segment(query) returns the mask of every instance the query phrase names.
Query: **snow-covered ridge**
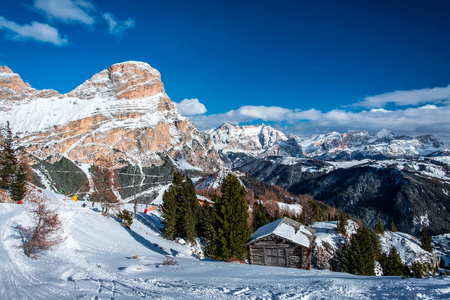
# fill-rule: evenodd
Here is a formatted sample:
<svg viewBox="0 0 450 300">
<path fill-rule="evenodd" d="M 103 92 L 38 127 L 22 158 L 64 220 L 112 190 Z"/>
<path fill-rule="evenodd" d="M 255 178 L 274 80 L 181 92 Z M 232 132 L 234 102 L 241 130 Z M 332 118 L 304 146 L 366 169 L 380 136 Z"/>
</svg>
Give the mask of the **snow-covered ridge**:
<svg viewBox="0 0 450 300">
<path fill-rule="evenodd" d="M 66 125 L 71 122 L 99 115 L 107 117 L 116 117 L 120 119 L 129 114 L 146 115 L 145 120 L 154 125 L 161 120 L 161 116 L 150 116 L 158 111 L 159 105 L 166 105 L 173 111 L 173 107 L 162 85 L 159 72 L 146 63 L 138 62 L 125 62 L 123 63 L 115 64 L 109 68 L 98 73 L 69 93 L 63 95 L 57 94 L 38 94 L 20 93 L 15 96 L 23 98 L 18 101 L 10 101 L 0 96 L 0 119 L 9 120 L 12 128 L 15 133 L 27 134 L 44 130 L 56 126 Z M 14 86 L 16 90 L 12 91 L 20 92 L 24 89 L 34 90 L 21 80 L 19 75 L 14 73 L 8 67 L 0 67 L 0 78 L 7 77 L 15 78 L 17 82 Z M 11 80 L 7 81 L 0 81 L 0 89 L 11 91 Z M 180 114 L 177 118 L 182 118 Z"/>
<path fill-rule="evenodd" d="M 253 126 L 240 126 L 227 123 L 217 128 L 208 131 L 216 149 L 231 152 L 241 152 L 261 156 L 277 155 L 286 157 L 309 158 L 324 160 L 347 160 L 369 158 L 414 158 L 422 156 L 429 156 L 445 150 L 444 145 L 433 135 L 424 135 L 415 137 L 399 136 L 385 129 L 371 135 L 366 131 L 348 131 L 344 133 L 332 132 L 325 134 L 317 134 L 306 138 L 302 138 L 292 135 L 288 138 L 281 132 L 269 126 L 263 125 L 257 127 Z"/>
<path fill-rule="evenodd" d="M 213 141 L 215 149 L 218 150 L 234 152 L 248 152 L 254 154 L 259 154 L 265 152 L 276 145 L 281 141 L 285 141 L 288 139 L 282 132 L 263 124 L 259 126 L 240 126 L 226 123 L 217 128 L 208 131 Z"/>
</svg>

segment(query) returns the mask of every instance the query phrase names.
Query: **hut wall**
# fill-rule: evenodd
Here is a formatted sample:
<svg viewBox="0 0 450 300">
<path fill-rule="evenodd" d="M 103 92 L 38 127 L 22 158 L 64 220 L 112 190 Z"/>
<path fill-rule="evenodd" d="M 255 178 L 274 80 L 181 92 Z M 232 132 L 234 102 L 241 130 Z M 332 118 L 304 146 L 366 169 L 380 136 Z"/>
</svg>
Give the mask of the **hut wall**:
<svg viewBox="0 0 450 300">
<path fill-rule="evenodd" d="M 272 236 L 265 239 L 260 240 L 250 245 L 249 244 L 250 260 L 251 264 L 262 265 L 267 265 L 284 267 L 301 268 L 310 269 L 310 262 L 311 258 L 309 256 L 309 264 L 307 255 L 312 252 L 299 245 L 275 236 Z"/>
</svg>

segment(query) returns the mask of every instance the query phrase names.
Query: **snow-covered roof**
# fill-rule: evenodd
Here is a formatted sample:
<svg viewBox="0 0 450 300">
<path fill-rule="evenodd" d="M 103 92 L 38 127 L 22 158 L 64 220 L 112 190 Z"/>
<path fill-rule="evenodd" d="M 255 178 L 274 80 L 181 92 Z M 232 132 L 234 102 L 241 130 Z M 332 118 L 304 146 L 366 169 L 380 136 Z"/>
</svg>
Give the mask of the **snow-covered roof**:
<svg viewBox="0 0 450 300">
<path fill-rule="evenodd" d="M 199 200 L 206 201 L 210 203 L 214 203 L 214 202 L 206 197 L 200 195 L 196 195 L 197 199 Z"/>
<path fill-rule="evenodd" d="M 280 219 L 261 227 L 252 235 L 250 241 L 246 244 L 251 244 L 263 238 L 271 235 L 275 235 L 300 245 L 308 248 L 311 245 L 315 231 L 291 219 L 285 217 Z"/>
</svg>

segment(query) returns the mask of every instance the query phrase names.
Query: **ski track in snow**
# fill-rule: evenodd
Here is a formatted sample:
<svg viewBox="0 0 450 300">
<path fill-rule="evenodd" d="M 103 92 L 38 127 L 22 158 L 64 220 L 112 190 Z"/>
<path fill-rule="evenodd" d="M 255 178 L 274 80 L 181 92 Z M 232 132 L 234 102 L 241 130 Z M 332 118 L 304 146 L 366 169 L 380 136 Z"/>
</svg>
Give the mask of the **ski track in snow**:
<svg viewBox="0 0 450 300">
<path fill-rule="evenodd" d="M 161 238 L 159 214 L 155 211 L 147 215 L 142 214 L 143 205 L 139 207 L 139 218 L 132 223 L 132 231 L 128 231 L 114 218 L 101 216 L 97 209 L 91 207 L 81 208 L 82 202 L 68 201 L 64 208 L 61 196 L 47 192 L 54 204 L 60 206 L 59 211 L 67 238 L 57 249 L 46 252 L 36 259 L 27 258 L 20 247 L 21 241 L 15 228 L 19 225 L 29 225 L 28 216 L 22 205 L 0 204 L 0 299 L 394 299 L 450 299 L 450 277 L 402 280 L 398 277 L 366 277 L 320 270 L 305 270 L 226 263 L 197 259 L 188 247 Z M 173 255 L 178 262 L 176 266 L 159 266 L 167 255 Z M 140 259 L 129 259 L 133 254 L 140 254 Z M 127 208 L 132 209 L 132 204 L 126 204 Z"/>
</svg>

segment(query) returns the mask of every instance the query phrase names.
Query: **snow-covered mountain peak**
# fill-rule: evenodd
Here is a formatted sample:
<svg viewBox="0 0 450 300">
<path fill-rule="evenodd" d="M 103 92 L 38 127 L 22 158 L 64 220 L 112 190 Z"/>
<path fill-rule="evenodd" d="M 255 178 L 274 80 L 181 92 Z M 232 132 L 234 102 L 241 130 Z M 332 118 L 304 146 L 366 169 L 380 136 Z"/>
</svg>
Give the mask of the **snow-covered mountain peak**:
<svg viewBox="0 0 450 300">
<path fill-rule="evenodd" d="M 252 125 L 246 126 L 233 125 L 229 123 L 225 123 L 218 128 L 208 131 L 217 150 L 243 152 L 250 152 L 255 154 L 263 152 L 279 143 L 279 142 L 288 140 L 284 133 L 264 124 L 257 126 Z"/>
<path fill-rule="evenodd" d="M 392 139 L 394 136 L 394 134 L 390 131 L 386 129 L 383 129 L 381 130 L 375 134 L 375 137 L 378 139 L 388 138 Z"/>
<path fill-rule="evenodd" d="M 180 115 L 165 92 L 160 73 L 146 63 L 130 61 L 116 64 L 96 74 L 68 94 L 52 94 L 47 91 L 38 91 L 23 82 L 18 75 L 6 68 L 2 68 L 7 75 L 0 76 L 0 120 L 9 120 L 13 132 L 22 139 L 18 143 L 36 157 L 46 159 L 50 157 L 57 159 L 62 155 L 78 162 L 93 164 L 99 157 L 108 156 L 114 159 L 119 167 L 127 163 L 138 163 L 144 166 L 166 163 L 156 152 L 167 154 L 175 160 L 183 160 L 193 167 L 205 170 L 215 170 L 219 162 L 212 158 L 214 151 L 205 153 L 208 141 L 205 133 L 197 130 L 190 120 Z"/>
<path fill-rule="evenodd" d="M 129 61 L 115 64 L 104 70 L 96 74 L 90 79 L 86 81 L 68 94 L 69 96 L 84 99 L 91 99 L 101 97 L 115 97 L 119 99 L 140 99 L 155 95 L 159 93 L 165 94 L 164 87 L 161 81 L 161 76 L 159 72 L 148 64 L 141 62 Z"/>
<path fill-rule="evenodd" d="M 57 92 L 53 90 L 37 90 L 31 87 L 30 84 L 24 82 L 19 74 L 15 73 L 9 68 L 5 66 L 0 66 L 0 100 L 21 100 L 25 98 L 34 97 L 40 97 L 44 98 L 54 96 L 60 96 Z"/>
</svg>

